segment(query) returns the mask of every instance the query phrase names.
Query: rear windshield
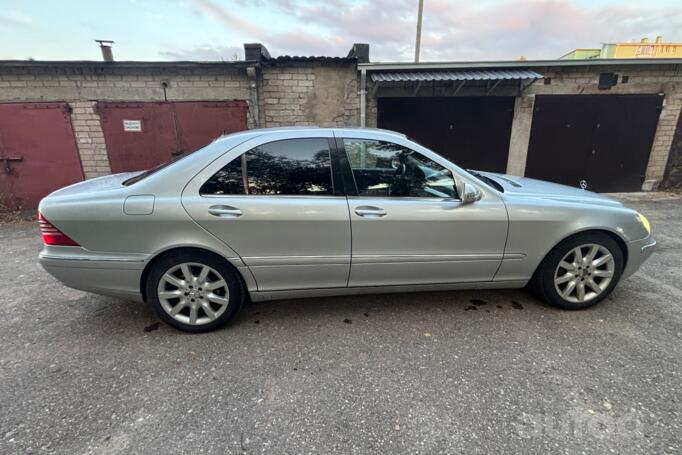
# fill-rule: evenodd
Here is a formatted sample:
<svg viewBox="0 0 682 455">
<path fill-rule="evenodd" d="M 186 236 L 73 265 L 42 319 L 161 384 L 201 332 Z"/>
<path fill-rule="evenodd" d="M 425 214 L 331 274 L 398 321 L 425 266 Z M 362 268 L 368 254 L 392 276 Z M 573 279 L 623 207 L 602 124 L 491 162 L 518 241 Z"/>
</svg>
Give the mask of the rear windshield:
<svg viewBox="0 0 682 455">
<path fill-rule="evenodd" d="M 123 186 L 129 186 L 136 183 L 161 170 L 178 161 L 183 158 L 188 156 L 193 152 L 180 155 L 173 159 L 163 163 L 141 173 L 122 182 Z"/>
</svg>

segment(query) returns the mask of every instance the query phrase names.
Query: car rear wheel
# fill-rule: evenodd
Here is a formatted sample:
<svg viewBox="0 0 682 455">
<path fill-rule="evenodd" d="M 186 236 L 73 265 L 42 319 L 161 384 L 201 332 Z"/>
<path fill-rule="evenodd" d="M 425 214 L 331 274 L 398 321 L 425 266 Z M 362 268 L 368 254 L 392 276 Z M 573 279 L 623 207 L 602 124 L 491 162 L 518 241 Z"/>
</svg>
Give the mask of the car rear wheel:
<svg viewBox="0 0 682 455">
<path fill-rule="evenodd" d="M 564 309 L 574 310 L 586 308 L 596 304 L 608 296 L 619 281 L 624 265 L 624 257 L 620 246 L 606 234 L 598 232 L 590 232 L 574 236 L 560 243 L 547 255 L 533 277 L 532 288 L 537 294 L 551 305 Z"/>
<path fill-rule="evenodd" d="M 173 327 L 190 332 L 205 332 L 213 330 L 235 318 L 243 305 L 245 292 L 239 276 L 223 260 L 210 254 L 193 252 L 191 253 L 172 253 L 161 258 L 153 267 L 149 274 L 146 285 L 146 290 L 149 303 L 160 318 Z"/>
</svg>

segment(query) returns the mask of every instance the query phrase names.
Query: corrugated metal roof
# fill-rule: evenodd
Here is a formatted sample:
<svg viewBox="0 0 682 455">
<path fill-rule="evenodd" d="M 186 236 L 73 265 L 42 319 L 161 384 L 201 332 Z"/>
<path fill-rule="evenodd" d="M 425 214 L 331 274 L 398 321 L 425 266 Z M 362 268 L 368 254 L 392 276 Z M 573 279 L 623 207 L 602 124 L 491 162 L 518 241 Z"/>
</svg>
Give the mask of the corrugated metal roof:
<svg viewBox="0 0 682 455">
<path fill-rule="evenodd" d="M 429 70 L 433 71 L 456 70 L 482 70 L 486 69 L 517 68 L 523 69 L 549 67 L 580 67 L 605 66 L 665 65 L 682 65 L 682 58 L 646 58 L 624 59 L 606 59 L 568 60 L 519 60 L 507 61 L 429 62 L 416 63 L 412 62 L 382 62 L 362 63 L 358 64 L 358 70 L 375 71 L 420 71 Z"/>
<path fill-rule="evenodd" d="M 540 79 L 544 76 L 532 70 L 473 70 L 469 71 L 439 71 L 401 72 L 375 72 L 371 73 L 371 79 L 375 82 L 403 82 L 426 81 L 447 81 L 492 80 Z"/>
</svg>

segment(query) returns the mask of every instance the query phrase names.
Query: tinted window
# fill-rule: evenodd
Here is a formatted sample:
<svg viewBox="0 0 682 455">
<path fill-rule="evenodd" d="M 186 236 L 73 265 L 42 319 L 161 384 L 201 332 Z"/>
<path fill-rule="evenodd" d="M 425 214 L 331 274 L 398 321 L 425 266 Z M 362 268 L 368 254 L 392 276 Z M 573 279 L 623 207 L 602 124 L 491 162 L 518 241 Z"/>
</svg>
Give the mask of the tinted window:
<svg viewBox="0 0 682 455">
<path fill-rule="evenodd" d="M 217 195 L 224 194 L 285 195 L 333 195 L 329 146 L 327 139 L 316 139 L 298 139 L 278 141 L 265 144 L 251 150 L 231 162 L 219 171 L 201 187 L 200 193 Z M 245 192 L 244 180 L 248 182 Z M 244 171 L 248 177 L 244 179 Z"/>
<path fill-rule="evenodd" d="M 454 180 L 451 171 L 417 152 L 397 144 L 381 141 L 350 139 L 344 139 L 344 145 L 353 173 L 360 196 L 423 197 L 453 198 L 457 197 Z"/>
<path fill-rule="evenodd" d="M 220 170 L 201 186 L 200 194 L 222 195 L 223 194 L 244 194 L 244 187 L 242 173 L 242 157 L 240 156 L 229 163 Z"/>
</svg>

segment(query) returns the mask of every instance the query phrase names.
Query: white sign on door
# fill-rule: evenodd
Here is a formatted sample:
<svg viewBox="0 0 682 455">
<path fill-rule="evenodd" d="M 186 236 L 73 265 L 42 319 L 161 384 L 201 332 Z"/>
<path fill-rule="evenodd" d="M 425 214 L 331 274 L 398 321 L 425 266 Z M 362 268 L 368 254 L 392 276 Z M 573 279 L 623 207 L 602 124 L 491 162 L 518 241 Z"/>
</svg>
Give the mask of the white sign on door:
<svg viewBox="0 0 682 455">
<path fill-rule="evenodd" d="M 126 132 L 142 132 L 142 127 L 141 120 L 123 120 L 123 130 Z"/>
</svg>

